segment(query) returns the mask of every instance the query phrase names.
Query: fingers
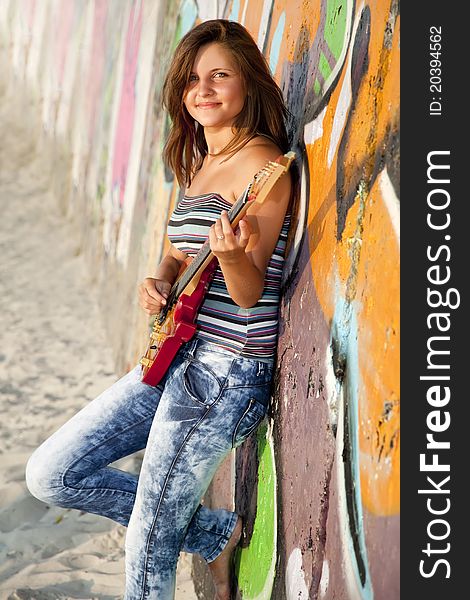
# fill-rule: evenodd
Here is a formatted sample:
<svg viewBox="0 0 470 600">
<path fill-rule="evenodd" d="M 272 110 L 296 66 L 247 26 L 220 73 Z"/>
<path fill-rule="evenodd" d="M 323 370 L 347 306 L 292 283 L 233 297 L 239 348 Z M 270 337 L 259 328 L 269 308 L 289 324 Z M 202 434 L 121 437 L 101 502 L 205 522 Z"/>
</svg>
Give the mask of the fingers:
<svg viewBox="0 0 470 600">
<path fill-rule="evenodd" d="M 233 236 L 233 231 L 228 218 L 226 211 L 222 211 L 220 219 L 217 219 L 213 226 L 216 239 L 222 241 L 229 241 Z"/>
<path fill-rule="evenodd" d="M 166 292 L 158 288 L 158 280 L 151 278 L 146 278 L 144 281 L 144 289 L 150 298 L 157 302 L 161 304 L 167 303 L 165 298 L 169 295 Z"/>
<path fill-rule="evenodd" d="M 232 227 L 229 220 L 227 211 L 223 210 L 221 214 L 221 218 L 220 220 L 222 228 L 222 233 L 224 236 L 229 236 L 229 237 L 234 235 Z"/>
<path fill-rule="evenodd" d="M 228 230 L 226 223 L 224 227 L 225 220 L 229 221 L 226 212 L 222 211 L 220 218 L 214 224 L 214 231 L 216 239 L 221 241 L 225 240 L 225 236 L 230 235 L 232 229 L 230 226 L 230 221 L 228 224 Z"/>
<path fill-rule="evenodd" d="M 155 289 L 147 289 L 146 287 L 145 291 L 147 295 L 146 301 L 152 304 L 166 305 L 166 296 L 163 294 L 158 293 Z"/>
<path fill-rule="evenodd" d="M 238 238 L 239 245 L 243 248 L 247 247 L 252 232 L 248 221 L 243 218 L 239 222 L 239 230 L 240 232 Z"/>
<path fill-rule="evenodd" d="M 248 244 L 252 231 L 247 219 L 243 218 L 239 221 L 238 225 L 235 231 L 233 230 L 228 217 L 227 211 L 222 211 L 221 216 L 209 230 L 209 237 L 210 247 L 215 256 L 226 264 L 231 263 L 237 263 L 240 259 L 241 255 L 243 255 Z"/>
<path fill-rule="evenodd" d="M 165 305 L 168 294 L 167 288 L 171 285 L 166 282 L 162 282 L 153 278 L 146 278 L 139 286 L 138 290 L 139 298 L 139 304 L 147 314 L 152 315 L 159 313 L 163 305 Z"/>
</svg>

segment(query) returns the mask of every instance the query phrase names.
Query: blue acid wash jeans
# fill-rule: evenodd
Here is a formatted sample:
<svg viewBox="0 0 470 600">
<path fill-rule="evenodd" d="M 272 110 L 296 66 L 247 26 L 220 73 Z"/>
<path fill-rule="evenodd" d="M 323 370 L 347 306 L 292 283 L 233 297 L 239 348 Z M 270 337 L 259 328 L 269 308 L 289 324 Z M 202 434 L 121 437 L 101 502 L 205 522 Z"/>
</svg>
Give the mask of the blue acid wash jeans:
<svg viewBox="0 0 470 600">
<path fill-rule="evenodd" d="M 26 479 L 30 492 L 44 502 L 106 516 L 128 527 L 126 539 L 126 583 L 125 600 L 170 600 L 174 599 L 176 566 L 180 550 L 200 554 L 209 564 L 222 552 L 234 529 L 238 514 L 224 509 L 212 510 L 199 504 L 217 468 L 230 451 L 242 443 L 258 426 L 267 412 L 273 371 L 273 362 L 241 357 L 216 345 L 196 338 L 183 346 L 160 384 L 154 388 L 141 382 L 141 367 L 137 366 L 90 403 L 67 422 L 34 452 L 27 464 Z M 112 462 L 146 447 L 139 476 L 107 466 Z"/>
</svg>

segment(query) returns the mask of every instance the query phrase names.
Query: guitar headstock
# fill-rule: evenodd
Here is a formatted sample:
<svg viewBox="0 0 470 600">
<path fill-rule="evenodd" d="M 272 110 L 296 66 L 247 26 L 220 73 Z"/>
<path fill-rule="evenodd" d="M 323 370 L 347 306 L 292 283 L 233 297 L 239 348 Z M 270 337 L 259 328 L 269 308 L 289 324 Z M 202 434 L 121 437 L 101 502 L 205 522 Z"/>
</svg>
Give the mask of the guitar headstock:
<svg viewBox="0 0 470 600">
<path fill-rule="evenodd" d="M 281 155 L 274 161 L 268 161 L 262 169 L 256 173 L 250 186 L 248 199 L 263 202 L 276 182 L 283 174 L 287 172 L 291 164 L 295 158 L 295 152 L 288 152 L 287 154 Z"/>
</svg>

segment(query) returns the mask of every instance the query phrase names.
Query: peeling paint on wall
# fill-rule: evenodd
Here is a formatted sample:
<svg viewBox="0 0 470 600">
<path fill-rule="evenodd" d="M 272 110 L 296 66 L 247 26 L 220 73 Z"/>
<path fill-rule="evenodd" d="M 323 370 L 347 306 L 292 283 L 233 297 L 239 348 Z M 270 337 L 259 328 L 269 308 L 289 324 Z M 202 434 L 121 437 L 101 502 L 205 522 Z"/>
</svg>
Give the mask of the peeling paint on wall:
<svg viewBox="0 0 470 600">
<path fill-rule="evenodd" d="M 305 574 L 302 567 L 302 554 L 300 548 L 294 548 L 289 557 L 286 570 L 286 600 L 308 600 L 309 594 L 305 579 Z"/>
</svg>

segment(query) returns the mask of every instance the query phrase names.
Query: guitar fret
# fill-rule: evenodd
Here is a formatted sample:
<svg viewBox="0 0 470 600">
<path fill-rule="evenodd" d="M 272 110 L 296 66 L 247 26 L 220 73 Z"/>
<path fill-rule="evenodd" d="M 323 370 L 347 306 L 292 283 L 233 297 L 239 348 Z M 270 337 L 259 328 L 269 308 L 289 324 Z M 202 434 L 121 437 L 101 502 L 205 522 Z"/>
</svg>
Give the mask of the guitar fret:
<svg viewBox="0 0 470 600">
<path fill-rule="evenodd" d="M 197 254 L 184 272 L 183 275 L 176 283 L 175 295 L 178 297 L 209 255 L 211 251 L 210 250 L 210 246 L 208 241 L 206 241 L 201 248 Z"/>
</svg>

